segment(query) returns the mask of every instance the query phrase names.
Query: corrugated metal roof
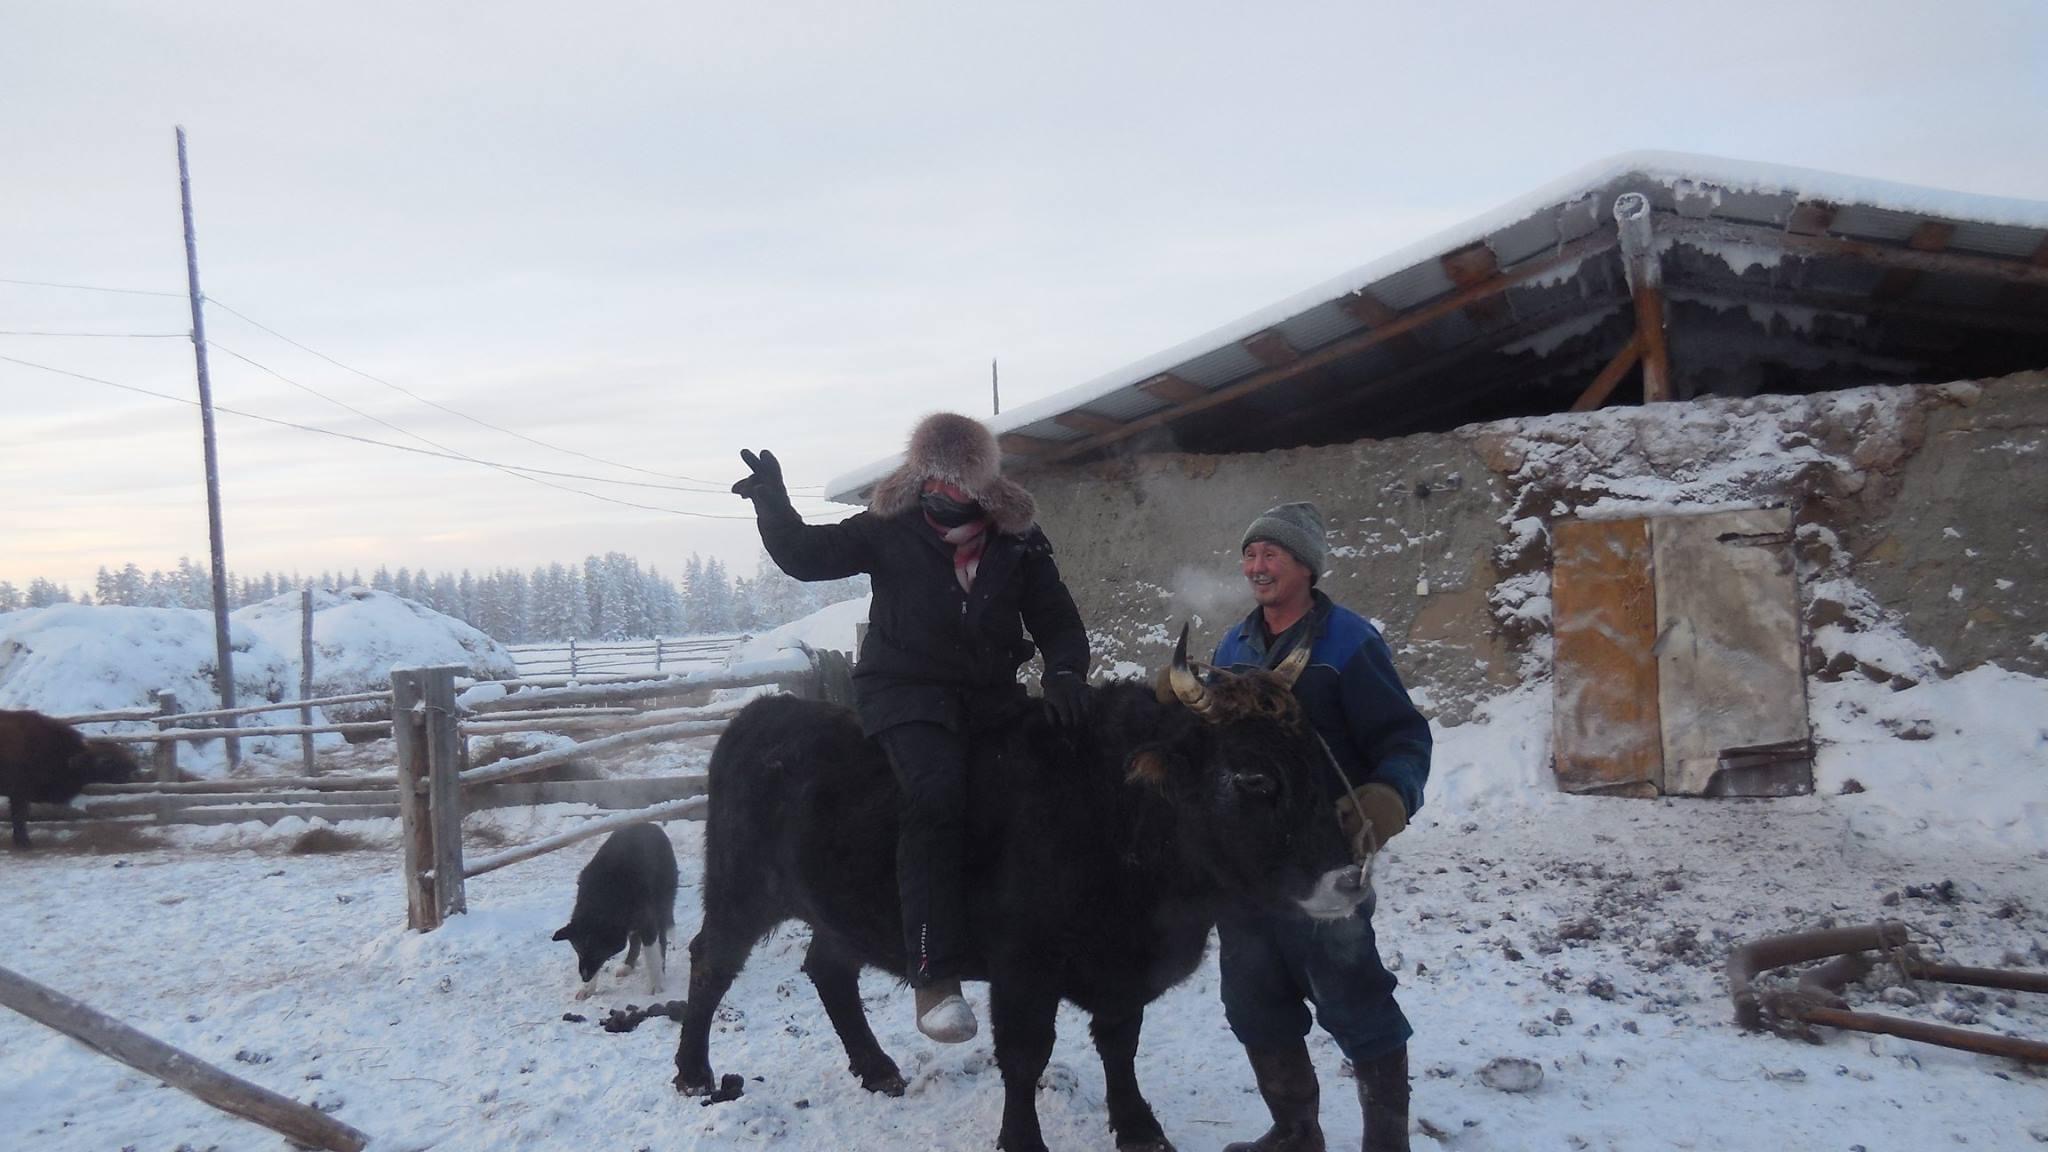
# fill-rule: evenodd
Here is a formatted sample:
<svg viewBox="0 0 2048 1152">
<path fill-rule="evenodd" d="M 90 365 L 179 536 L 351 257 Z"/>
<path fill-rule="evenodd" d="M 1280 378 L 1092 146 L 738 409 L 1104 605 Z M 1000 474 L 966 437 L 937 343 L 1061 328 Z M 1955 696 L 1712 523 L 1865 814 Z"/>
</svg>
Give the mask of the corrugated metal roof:
<svg viewBox="0 0 2048 1152">
<path fill-rule="evenodd" d="M 1727 159 L 1662 153 L 1635 153 L 1596 164 L 1474 219 L 1180 345 L 989 421 L 993 429 L 1067 446 L 1092 436 L 1055 422 L 1056 415 L 1079 410 L 1123 422 L 1154 416 L 1170 404 L 1136 386 L 1166 372 L 1213 392 L 1267 368 L 1241 341 L 1274 328 L 1298 351 L 1308 353 L 1360 335 L 1365 324 L 1338 303 L 1349 294 L 1364 293 L 1401 313 L 1429 304 L 1458 289 L 1440 258 L 1476 243 L 1486 243 L 1502 269 L 1546 258 L 1560 247 L 1612 228 L 1611 205 L 1620 191 L 1641 192 L 1657 211 L 1778 231 L 1804 202 L 1834 205 L 1828 234 L 1901 245 L 1930 219 L 1950 223 L 1947 250 L 2013 259 L 2033 256 L 2048 239 L 2048 203 L 1966 194 Z M 1515 317 L 1539 317 L 1596 293 L 1612 297 L 1616 256 L 1604 254 L 1515 286 L 1505 294 L 1510 327 L 1529 328 Z M 1822 290 L 1868 298 L 1887 280 L 1883 269 L 1836 259 L 1800 265 L 1798 285 L 1783 285 L 1773 261 L 1748 267 L 1745 291 Z M 1498 314 L 1480 320 L 1455 309 L 1411 330 L 1425 347 L 1442 350 L 1489 338 L 1499 345 Z M 1998 293 L 1978 279 L 1929 276 L 1909 282 L 1913 297 L 1990 307 Z M 826 486 L 833 499 L 851 499 L 900 463 L 900 455 L 839 476 Z M 1345 357 L 1346 378 L 1367 378 L 1402 366 L 1383 344 Z"/>
</svg>

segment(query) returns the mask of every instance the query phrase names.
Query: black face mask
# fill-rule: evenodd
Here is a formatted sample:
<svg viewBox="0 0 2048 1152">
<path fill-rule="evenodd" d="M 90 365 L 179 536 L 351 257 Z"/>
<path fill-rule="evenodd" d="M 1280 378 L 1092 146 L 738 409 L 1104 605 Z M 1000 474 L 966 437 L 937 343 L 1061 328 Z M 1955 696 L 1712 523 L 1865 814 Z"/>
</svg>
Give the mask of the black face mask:
<svg viewBox="0 0 2048 1152">
<path fill-rule="evenodd" d="M 952 499 L 942 492 L 924 492 L 919 499 L 924 512 L 931 520 L 948 529 L 955 528 L 981 518 L 985 513 L 979 502 L 963 502 Z"/>
</svg>

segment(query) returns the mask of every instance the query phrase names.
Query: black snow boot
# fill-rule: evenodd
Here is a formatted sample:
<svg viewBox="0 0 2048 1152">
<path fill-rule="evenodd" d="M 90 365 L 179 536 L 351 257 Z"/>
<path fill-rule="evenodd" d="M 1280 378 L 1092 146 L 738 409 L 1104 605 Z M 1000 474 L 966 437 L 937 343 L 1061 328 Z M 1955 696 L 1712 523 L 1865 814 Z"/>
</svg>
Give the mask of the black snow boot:
<svg viewBox="0 0 2048 1152">
<path fill-rule="evenodd" d="M 1409 1152 L 1410 1146 L 1408 1137 L 1410 1090 L 1406 1045 L 1396 1050 L 1355 1068 L 1358 1095 L 1364 1122 L 1362 1152 Z"/>
<path fill-rule="evenodd" d="M 1223 1152 L 1324 1152 L 1325 1144 L 1319 1121 L 1319 1088 L 1305 1040 L 1279 1047 L 1247 1051 L 1259 1089 L 1273 1120 L 1273 1126 L 1255 1141 L 1228 1144 Z"/>
</svg>

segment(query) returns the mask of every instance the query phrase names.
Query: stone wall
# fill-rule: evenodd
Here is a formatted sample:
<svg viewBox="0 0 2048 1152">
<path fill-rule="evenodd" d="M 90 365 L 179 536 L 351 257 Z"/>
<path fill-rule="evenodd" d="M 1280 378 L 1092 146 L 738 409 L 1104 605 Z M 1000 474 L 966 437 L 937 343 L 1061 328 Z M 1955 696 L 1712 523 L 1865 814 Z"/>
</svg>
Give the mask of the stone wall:
<svg viewBox="0 0 2048 1152">
<path fill-rule="evenodd" d="M 1314 499 L 1330 520 L 1332 557 L 1321 587 L 1382 625 L 1410 684 L 1433 711 L 1460 720 L 1475 701 L 1548 669 L 1548 524 L 1563 517 L 1644 515 L 1759 505 L 1792 507 L 1797 528 L 1810 673 L 1907 681 L 1987 662 L 2048 677 L 2048 373 L 2028 373 L 1980 383 L 1864 388 L 1805 397 L 1721 399 L 1509 421 L 1384 441 L 1241 455 L 1154 454 L 1025 474 L 1095 643 L 1099 668 L 1125 676 L 1162 663 L 1181 622 L 1193 622 L 1192 652 L 1205 655 L 1228 625 L 1251 608 L 1237 565 L 1239 533 L 1259 511 L 1284 500 Z"/>
</svg>

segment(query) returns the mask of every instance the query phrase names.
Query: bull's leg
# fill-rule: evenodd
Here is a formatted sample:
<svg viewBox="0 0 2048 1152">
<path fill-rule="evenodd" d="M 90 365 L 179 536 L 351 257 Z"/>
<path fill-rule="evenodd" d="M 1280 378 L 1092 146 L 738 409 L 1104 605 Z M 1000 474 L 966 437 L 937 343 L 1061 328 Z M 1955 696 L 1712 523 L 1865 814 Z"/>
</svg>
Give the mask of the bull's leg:
<svg viewBox="0 0 2048 1152">
<path fill-rule="evenodd" d="M 735 926 L 715 919 L 704 926 L 689 946 L 691 968 L 686 1003 L 675 1061 L 678 1072 L 673 1081 L 678 1091 L 691 1096 L 710 1095 L 715 1086 L 708 1058 L 708 1035 L 717 1007 L 767 927 Z"/>
<path fill-rule="evenodd" d="M 858 988 L 859 966 L 820 934 L 814 934 L 803 965 L 849 1057 L 850 1068 L 867 1090 L 901 1097 L 906 1087 L 898 1066 L 878 1044 L 865 1015 Z"/>
<path fill-rule="evenodd" d="M 1104 1067 L 1109 1121 L 1120 1152 L 1174 1152 L 1139 1087 L 1135 1072 L 1135 1061 L 1143 1020 L 1143 1008 L 1139 1007 L 1126 1014 L 1096 1013 L 1091 1022 L 1091 1033 Z"/>
<path fill-rule="evenodd" d="M 27 814 L 29 801 L 26 795 L 10 795 L 8 799 L 12 826 L 12 846 L 16 849 L 26 849 L 30 846 L 27 829 Z"/>
<path fill-rule="evenodd" d="M 628 975 L 632 972 L 638 961 L 641 948 L 640 940 L 637 932 L 628 932 L 628 948 L 624 959 L 616 974 L 621 977 Z"/>
<path fill-rule="evenodd" d="M 990 1008 L 995 1055 L 1004 1084 L 1005 1100 L 998 1146 L 1008 1152 L 1047 1152 L 1035 1108 L 1035 1092 L 1055 1041 L 1055 1015 L 1059 999 L 1057 989 L 1036 973 L 1056 971 L 1056 965 L 1040 969 L 1020 964 L 991 973 Z"/>
</svg>

